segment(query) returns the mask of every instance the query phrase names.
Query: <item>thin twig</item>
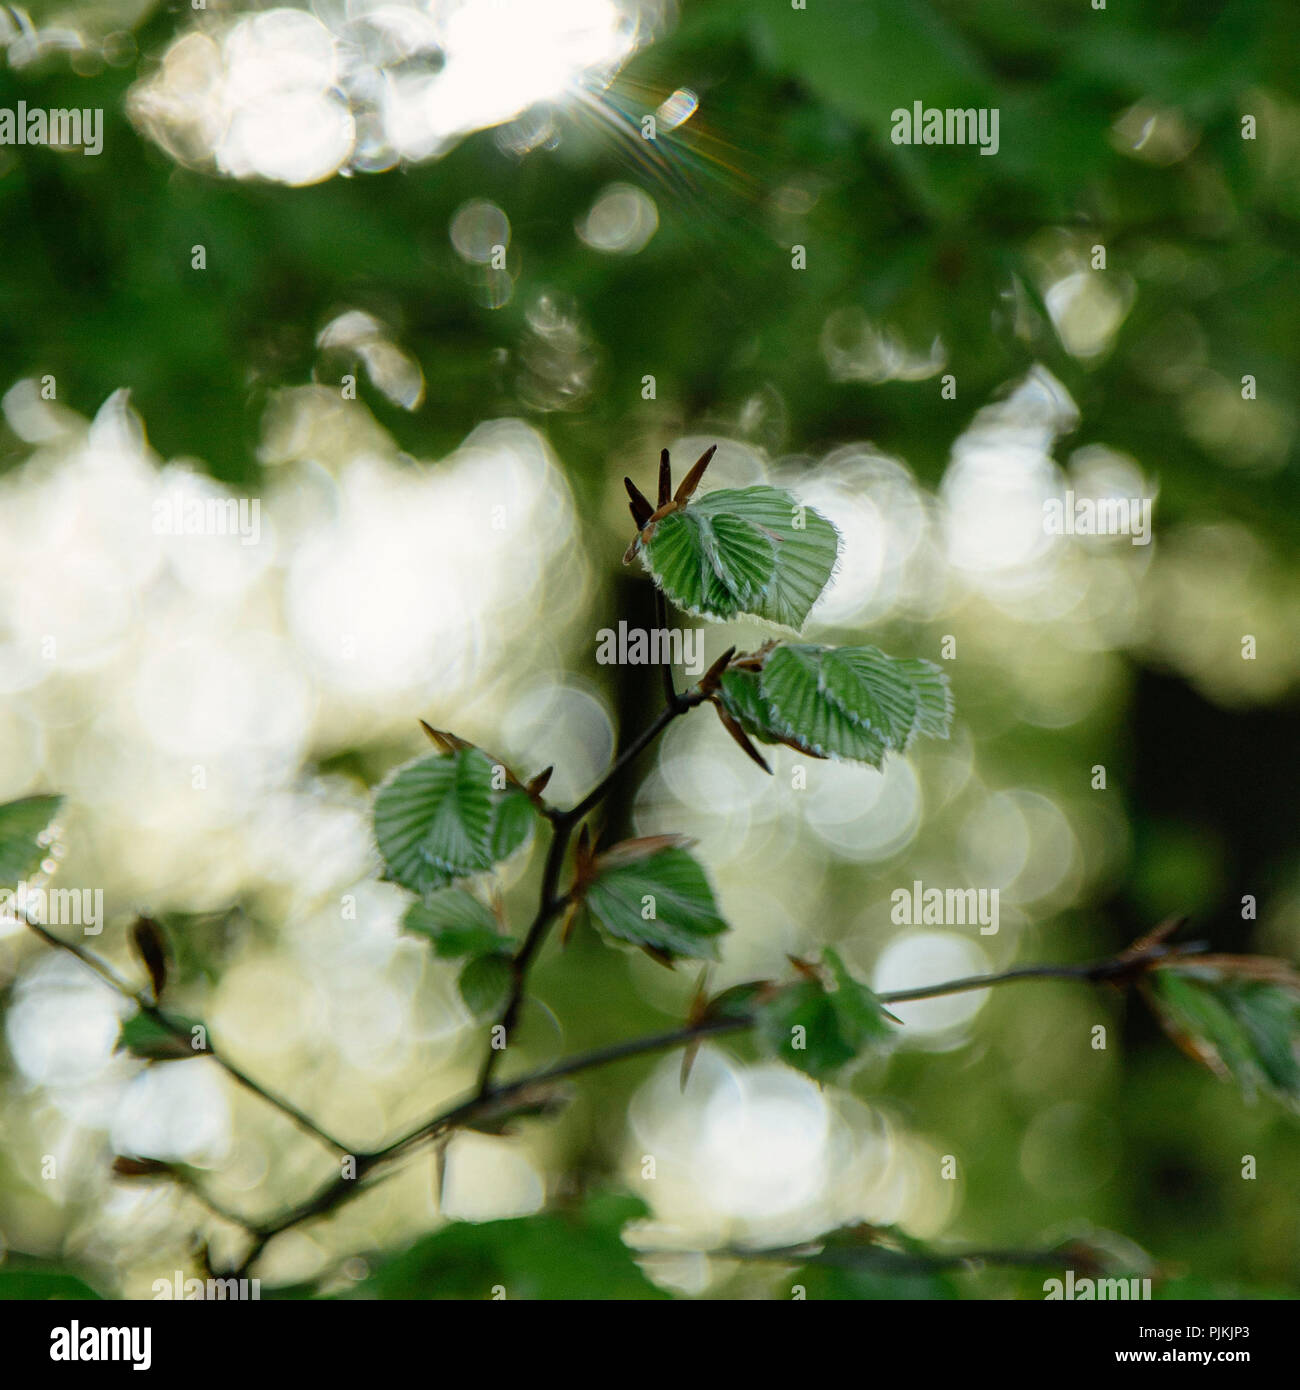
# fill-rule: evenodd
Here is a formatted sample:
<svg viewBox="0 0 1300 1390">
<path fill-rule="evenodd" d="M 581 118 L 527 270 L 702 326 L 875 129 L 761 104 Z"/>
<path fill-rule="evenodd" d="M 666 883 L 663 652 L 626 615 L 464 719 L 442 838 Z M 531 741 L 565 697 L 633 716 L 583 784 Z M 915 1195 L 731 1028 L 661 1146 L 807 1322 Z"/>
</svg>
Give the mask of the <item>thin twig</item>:
<svg viewBox="0 0 1300 1390">
<path fill-rule="evenodd" d="M 141 1013 L 156 1023 L 174 1037 L 188 1045 L 191 1041 L 190 1027 L 165 1013 L 142 991 L 135 991 L 107 962 L 78 944 L 59 937 L 28 916 L 23 916 L 26 924 L 44 943 L 70 954 L 139 1009 Z M 272 1093 L 215 1049 L 210 1042 L 210 1030 L 204 1028 L 209 1040 L 205 1049 L 194 1053 L 196 1057 L 210 1057 L 236 1082 L 282 1113 L 305 1131 L 342 1154 L 350 1153 L 350 1147 L 340 1142 L 290 1102 Z"/>
<path fill-rule="evenodd" d="M 976 990 L 1019 981 L 1045 979 L 1077 980 L 1095 983 L 1108 981 L 1120 984 L 1130 977 L 1143 973 L 1153 961 L 1172 954 L 1183 955 L 1203 949 L 1199 942 L 1173 947 L 1157 944 L 1146 950 L 1089 963 L 1030 966 L 1017 968 L 995 974 L 962 978 L 938 984 L 878 994 L 877 998 L 884 1004 L 894 1004 Z"/>
<path fill-rule="evenodd" d="M 535 1073 L 490 1089 L 485 1095 L 478 1092 L 425 1121 L 380 1150 L 355 1156 L 353 1177 L 337 1177 L 304 1202 L 266 1224 L 251 1226 L 256 1241 L 235 1273 L 244 1275 L 272 1237 L 313 1217 L 326 1214 L 359 1195 L 371 1185 L 369 1181 L 425 1144 L 488 1114 L 500 1119 L 502 1104 L 549 1083 L 611 1063 L 676 1047 L 702 1037 L 747 1029 L 752 1022 L 745 1017 L 707 1020 L 655 1035 L 625 1041 L 572 1057 Z"/>
<path fill-rule="evenodd" d="M 1083 1262 L 1081 1252 L 1071 1249 L 1047 1250 L 994 1249 L 947 1252 L 899 1250 L 879 1242 L 829 1247 L 815 1241 L 801 1246 L 752 1249 L 730 1247 L 704 1252 L 710 1257 L 801 1265 L 809 1264 L 842 1269 L 864 1269 L 899 1275 L 970 1271 L 982 1265 L 999 1265 L 1017 1268 L 1068 1268 Z"/>
<path fill-rule="evenodd" d="M 550 1083 L 615 1062 L 677 1047 L 705 1037 L 748 1030 L 756 1021 L 750 1015 L 705 1019 L 670 1031 L 617 1043 L 572 1057 L 510 1082 L 477 1090 L 462 1101 L 424 1121 L 380 1150 L 355 1157 L 355 1176 L 330 1181 L 311 1198 L 255 1231 L 256 1240 L 235 1274 L 243 1275 L 274 1236 L 313 1217 L 324 1215 L 366 1190 L 372 1179 L 422 1146 L 489 1114 L 498 1119 L 511 1113 L 502 1105 Z M 1087 964 L 1030 966 L 985 976 L 968 977 L 876 996 L 884 1004 L 926 999 L 1031 979 L 1066 979 L 1092 983 L 1119 982 L 1143 972 L 1156 959 L 1191 948 L 1157 946 L 1145 952 L 1126 954 Z"/>
<path fill-rule="evenodd" d="M 616 781 L 673 720 L 703 701 L 704 696 L 696 690 L 679 696 L 672 687 L 671 668 L 667 668 L 667 689 L 672 691 L 671 697 L 656 719 L 627 746 L 592 790 L 569 811 L 551 811 L 552 837 L 542 877 L 537 910 L 521 944 L 511 961 L 512 977 L 511 991 L 494 1026 L 504 1029 L 498 1047 L 495 1035 L 491 1038 L 478 1076 L 477 1097 L 488 1096 L 495 1070 L 516 1027 L 525 996 L 529 969 L 544 943 L 554 919 L 567 902 L 567 895 L 559 895 L 559 878 L 572 832 L 580 820 L 606 796 Z"/>
</svg>

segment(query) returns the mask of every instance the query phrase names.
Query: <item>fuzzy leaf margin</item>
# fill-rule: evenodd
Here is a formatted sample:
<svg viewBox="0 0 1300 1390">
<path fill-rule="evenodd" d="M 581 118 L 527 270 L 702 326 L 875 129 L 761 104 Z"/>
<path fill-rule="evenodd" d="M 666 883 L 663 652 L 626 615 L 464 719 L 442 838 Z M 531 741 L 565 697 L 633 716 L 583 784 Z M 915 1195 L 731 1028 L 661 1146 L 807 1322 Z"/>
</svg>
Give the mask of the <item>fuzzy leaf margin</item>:
<svg viewBox="0 0 1300 1390">
<path fill-rule="evenodd" d="M 949 737 L 953 708 L 947 674 L 935 664 L 920 658 L 897 659 L 873 647 L 831 647 L 800 643 L 778 645 L 766 652 L 756 670 L 752 664 L 737 665 L 722 673 L 715 696 L 716 703 L 747 735 L 769 744 L 780 743 L 813 757 L 864 762 L 879 769 L 887 752 L 905 752 L 918 736 Z"/>
<path fill-rule="evenodd" d="M 656 958 L 670 962 L 677 957 L 717 959 L 719 936 L 729 929 L 718 910 L 704 867 L 681 844 L 661 836 L 646 842 L 633 841 L 615 847 L 595 861 L 591 881 L 583 887 L 583 901 L 605 935 L 643 949 Z"/>
<path fill-rule="evenodd" d="M 678 608 L 716 622 L 749 615 L 798 631 L 833 575 L 839 558 L 839 533 L 827 519 L 783 489 L 760 485 L 741 489 L 720 488 L 651 522 L 633 544 L 649 574 Z"/>
<path fill-rule="evenodd" d="M 479 749 L 465 745 L 449 753 L 424 756 L 397 769 L 376 791 L 373 812 L 375 838 L 390 878 L 421 896 L 446 887 L 459 879 L 485 871 L 523 846 L 530 836 L 538 816 L 526 792 L 509 784 L 502 788 L 494 787 L 496 765 Z"/>
<path fill-rule="evenodd" d="M 851 974 L 836 951 L 828 947 L 823 950 L 822 969 L 802 965 L 802 978 L 758 998 L 754 1013 L 758 1038 L 766 1051 L 818 1081 L 832 1080 L 844 1067 L 866 1053 L 893 1042 L 895 1021 L 870 989 Z"/>
<path fill-rule="evenodd" d="M 1162 1027 L 1181 1050 L 1222 1079 L 1234 1081 L 1248 1101 L 1266 1093 L 1300 1114 L 1300 975 L 1285 962 L 1266 957 L 1208 955 L 1169 962 L 1151 969 L 1142 979 L 1143 992 Z"/>
</svg>

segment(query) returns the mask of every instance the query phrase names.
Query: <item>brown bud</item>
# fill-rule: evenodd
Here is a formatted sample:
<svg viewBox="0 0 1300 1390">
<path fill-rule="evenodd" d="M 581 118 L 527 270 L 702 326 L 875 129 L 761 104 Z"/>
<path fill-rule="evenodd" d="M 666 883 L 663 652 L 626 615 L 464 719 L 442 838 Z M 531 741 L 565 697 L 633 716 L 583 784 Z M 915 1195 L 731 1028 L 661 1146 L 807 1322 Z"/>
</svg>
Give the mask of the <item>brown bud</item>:
<svg viewBox="0 0 1300 1390">
<path fill-rule="evenodd" d="M 560 925 L 559 938 L 561 946 L 566 947 L 570 940 L 581 904 L 581 899 L 575 898 L 569 901 Z"/>
<path fill-rule="evenodd" d="M 599 856 L 598 865 L 601 869 L 626 866 L 640 862 L 667 849 L 688 847 L 692 842 L 689 837 L 678 834 L 664 834 L 630 839 L 620 842 Z"/>
<path fill-rule="evenodd" d="M 131 929 L 132 944 L 149 974 L 155 999 L 161 998 L 167 979 L 167 957 L 162 930 L 152 918 L 140 916 Z"/>
<path fill-rule="evenodd" d="M 714 699 L 713 704 L 724 727 L 742 750 L 749 757 L 768 774 L 772 776 L 772 770 L 766 759 L 759 752 L 745 731 L 732 715 L 718 701 Z"/>
<path fill-rule="evenodd" d="M 706 470 L 716 451 L 717 445 L 710 446 L 691 469 L 677 489 L 674 499 L 679 505 L 685 505 L 694 494 L 698 487 Z"/>
<path fill-rule="evenodd" d="M 705 695 L 711 695 L 718 689 L 722 675 L 727 669 L 735 652 L 734 645 L 726 650 L 708 669 L 698 683 L 698 690 Z"/>
<path fill-rule="evenodd" d="M 655 509 L 630 478 L 625 476 L 624 484 L 630 499 L 630 507 L 634 521 L 639 531 L 649 520 Z"/>
<path fill-rule="evenodd" d="M 526 789 L 530 798 L 537 802 L 552 776 L 554 769 L 553 765 L 546 768 L 534 776 L 527 784 Z"/>
<path fill-rule="evenodd" d="M 122 1177 L 155 1177 L 172 1176 L 172 1165 L 153 1159 L 118 1156 L 113 1161 L 112 1170 L 115 1175 Z"/>
<path fill-rule="evenodd" d="M 434 728 L 424 720 L 420 718 L 419 722 L 424 732 L 439 750 L 445 754 L 449 754 L 463 749 L 472 748 L 472 744 L 452 733 Z"/>
</svg>

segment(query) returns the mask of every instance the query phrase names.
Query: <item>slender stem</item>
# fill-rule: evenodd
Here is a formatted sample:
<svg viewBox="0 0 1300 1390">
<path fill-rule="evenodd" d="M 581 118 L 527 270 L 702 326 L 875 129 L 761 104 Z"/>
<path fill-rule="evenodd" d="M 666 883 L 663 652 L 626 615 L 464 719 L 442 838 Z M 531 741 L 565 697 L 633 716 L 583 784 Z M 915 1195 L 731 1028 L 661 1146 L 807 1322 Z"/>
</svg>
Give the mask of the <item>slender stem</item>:
<svg viewBox="0 0 1300 1390">
<path fill-rule="evenodd" d="M 703 1037 L 745 1030 L 753 1021 L 743 1016 L 705 1020 L 661 1033 L 623 1041 L 571 1057 L 513 1081 L 491 1088 L 486 1095 L 476 1093 L 469 1099 L 431 1118 L 375 1153 L 361 1156 L 357 1163 L 391 1162 L 425 1141 L 436 1138 L 444 1132 L 499 1108 L 503 1103 L 550 1083 L 615 1062 L 681 1046 Z"/>
<path fill-rule="evenodd" d="M 883 993 L 877 996 L 882 1004 L 892 1004 L 939 997 L 952 994 L 988 988 L 997 985 L 1032 979 L 1087 979 L 1090 966 L 1062 966 L 1025 967 L 991 975 L 967 977 L 939 984 Z"/>
<path fill-rule="evenodd" d="M 72 955 L 107 984 L 137 1006 L 140 1012 L 180 1041 L 191 1044 L 191 1027 L 165 1014 L 143 991 L 138 992 L 104 960 L 76 943 L 60 938 L 43 925 L 24 915 L 25 924 L 46 944 Z M 272 1093 L 214 1048 L 209 1040 L 207 1049 L 194 1055 L 210 1057 L 236 1082 L 282 1113 L 307 1133 L 343 1154 L 350 1153 L 350 1148 L 335 1138 L 290 1102 Z"/>
<path fill-rule="evenodd" d="M 481 1098 L 488 1095 L 497 1063 L 515 1028 L 526 990 L 527 974 L 532 961 L 544 942 L 549 925 L 562 903 L 557 897 L 559 877 L 572 830 L 572 821 L 562 813 L 554 817 L 552 836 L 543 873 L 538 908 L 521 944 L 511 961 L 512 977 L 511 990 L 497 1024 L 503 1031 L 501 1048 L 495 1047 L 495 1027 L 478 1075 L 477 1095 Z"/>
<path fill-rule="evenodd" d="M 1068 1249 L 1057 1250 L 977 1249 L 947 1253 L 898 1250 L 883 1244 L 864 1243 L 826 1249 L 813 1242 L 808 1245 L 747 1250 L 742 1247 L 728 1247 L 706 1252 L 711 1257 L 796 1264 L 810 1264 L 851 1269 L 874 1269 L 893 1274 L 957 1272 L 969 1270 L 979 1265 L 999 1265 L 1018 1268 L 1067 1268 L 1085 1262 L 1084 1252 Z"/>
<path fill-rule="evenodd" d="M 559 820 L 575 823 L 603 799 L 613 784 L 627 768 L 675 719 L 703 701 L 704 697 L 696 692 L 689 692 L 678 697 L 673 705 L 665 707 L 651 724 L 627 746 L 599 783 L 575 807 L 559 816 Z"/>
<path fill-rule="evenodd" d="M 426 1143 L 435 1141 L 454 1129 L 489 1115 L 498 1119 L 510 1114 L 508 1102 L 525 1098 L 547 1084 L 612 1063 L 688 1044 L 705 1037 L 743 1031 L 754 1025 L 752 1016 L 706 1019 L 662 1033 L 629 1040 L 582 1053 L 505 1084 L 478 1089 L 466 1099 L 436 1114 L 379 1150 L 356 1156 L 354 1177 L 334 1179 L 311 1198 L 266 1225 L 255 1228 L 255 1241 L 236 1273 L 244 1274 L 274 1236 L 315 1216 L 323 1215 L 353 1198 L 369 1185 L 366 1181 Z M 984 976 L 969 977 L 878 995 L 881 1002 L 887 1004 L 935 997 L 1030 979 L 1069 979 L 1088 982 L 1121 981 L 1141 973 L 1154 959 L 1173 953 L 1181 954 L 1188 948 L 1157 945 L 1145 951 L 1086 964 L 1032 966 Z"/>
<path fill-rule="evenodd" d="M 500 1119 L 503 1104 L 555 1081 L 611 1063 L 676 1047 L 703 1037 L 747 1029 L 751 1021 L 745 1017 L 702 1021 L 663 1033 L 630 1040 L 574 1056 L 535 1073 L 490 1089 L 485 1095 L 478 1092 L 420 1124 L 379 1151 L 355 1156 L 354 1177 L 334 1179 L 303 1203 L 264 1225 L 249 1225 L 256 1238 L 235 1274 L 243 1275 L 273 1237 L 302 1222 L 331 1211 L 355 1197 L 370 1185 L 366 1180 L 400 1161 L 420 1146 L 488 1114 Z"/>
<path fill-rule="evenodd" d="M 878 998 L 882 1004 L 901 1003 L 988 988 L 1003 984 L 1028 980 L 1055 979 L 1097 982 L 1108 980 L 1120 981 L 1134 974 L 1140 973 L 1154 960 L 1174 952 L 1182 956 L 1200 947 L 1192 945 L 1182 945 L 1176 948 L 1158 944 L 1144 951 L 1083 964 L 1055 964 L 1021 967 L 990 975 L 966 977 L 937 984 L 878 994 Z"/>
<path fill-rule="evenodd" d="M 496 1068 L 515 1029 L 526 992 L 528 972 L 549 931 L 552 922 L 567 902 L 567 896 L 559 894 L 559 878 L 572 832 L 581 819 L 603 799 L 627 769 L 673 720 L 704 700 L 698 691 L 679 696 L 672 688 L 671 667 L 667 668 L 667 688 L 672 691 L 669 702 L 655 719 L 622 752 L 593 789 L 570 810 L 551 812 L 552 838 L 544 868 L 536 913 L 512 962 L 512 986 L 496 1025 L 504 1029 L 499 1048 L 491 1039 L 480 1069 L 476 1095 L 481 1098 L 488 1096 Z"/>
<path fill-rule="evenodd" d="M 705 1037 L 746 1030 L 754 1021 L 748 1017 L 706 1019 L 666 1032 L 620 1042 L 577 1055 L 505 1084 L 492 1086 L 493 1061 L 499 1050 L 491 1050 L 475 1091 L 468 1098 L 440 1112 L 379 1150 L 354 1156 L 354 1176 L 332 1180 L 304 1203 L 261 1225 L 218 1207 L 190 1183 L 184 1185 L 222 1219 L 247 1227 L 254 1239 L 236 1273 L 247 1272 L 273 1237 L 302 1222 L 335 1209 L 371 1186 L 369 1181 L 423 1145 L 490 1113 L 499 1118 L 511 1113 L 508 1104 L 552 1083 L 608 1064 L 681 1046 Z M 501 1021 L 509 1028 L 515 1021 L 529 964 L 543 941 L 546 927 L 565 901 L 557 895 L 558 879 L 574 822 L 600 800 L 617 776 L 670 721 L 699 701 L 687 696 L 675 707 L 666 708 L 652 726 L 634 741 L 588 797 L 570 812 L 557 813 L 554 837 L 547 858 L 538 913 L 515 959 L 516 987 Z M 1146 951 L 1085 964 L 1028 966 L 988 975 L 968 977 L 879 995 L 882 1004 L 915 1001 L 1033 979 L 1066 979 L 1090 982 L 1120 981 L 1142 971 L 1153 960 L 1172 951 L 1159 944 Z M 189 1028 L 161 1011 L 143 992 L 136 992 L 107 962 L 74 942 L 65 941 L 28 917 L 26 925 L 46 944 L 69 953 L 173 1036 L 189 1042 Z M 208 1054 L 235 1080 L 343 1155 L 350 1151 L 290 1103 L 274 1095 L 226 1059 L 209 1050 Z"/>
<path fill-rule="evenodd" d="M 230 1224 L 242 1227 L 250 1232 L 256 1232 L 256 1224 L 226 1207 L 207 1193 L 191 1176 L 184 1174 L 175 1174 L 174 1178 L 182 1189 L 213 1215 Z"/>
</svg>

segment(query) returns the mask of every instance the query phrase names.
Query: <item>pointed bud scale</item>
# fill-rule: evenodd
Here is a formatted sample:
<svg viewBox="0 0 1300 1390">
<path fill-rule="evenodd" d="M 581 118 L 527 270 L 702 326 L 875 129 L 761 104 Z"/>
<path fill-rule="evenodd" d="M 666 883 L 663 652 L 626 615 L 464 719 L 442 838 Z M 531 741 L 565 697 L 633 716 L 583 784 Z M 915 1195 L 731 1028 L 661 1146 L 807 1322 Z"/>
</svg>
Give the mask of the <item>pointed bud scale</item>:
<svg viewBox="0 0 1300 1390">
<path fill-rule="evenodd" d="M 454 736 L 434 728 L 424 720 L 420 718 L 419 723 L 425 734 L 436 747 L 444 754 L 455 752 L 458 746 L 463 746 Z"/>
<path fill-rule="evenodd" d="M 686 848 L 693 843 L 688 836 L 677 834 L 663 834 L 631 839 L 620 842 L 599 856 L 598 865 L 603 870 L 641 862 L 667 849 Z"/>
<path fill-rule="evenodd" d="M 170 1176 L 173 1170 L 170 1164 L 157 1160 L 122 1156 L 118 1156 L 113 1160 L 112 1171 L 118 1177 L 155 1177 Z"/>
<path fill-rule="evenodd" d="M 674 499 L 679 505 L 685 505 L 695 493 L 710 462 L 716 452 L 717 445 L 709 447 L 692 468 L 683 480 L 676 493 Z"/>
<path fill-rule="evenodd" d="M 573 931 L 581 904 L 580 899 L 572 899 L 567 906 L 560 926 L 559 937 L 561 947 L 567 947 Z"/>
<path fill-rule="evenodd" d="M 680 1090 L 684 1092 L 688 1084 L 690 1076 L 692 1070 L 701 1045 L 698 1039 L 687 1044 L 683 1051 L 680 1073 Z"/>
<path fill-rule="evenodd" d="M 628 476 L 623 480 L 630 499 L 630 506 L 633 518 L 638 530 L 644 527 L 654 513 L 655 509 Z"/>
<path fill-rule="evenodd" d="M 734 645 L 726 650 L 709 668 L 698 683 L 698 690 L 705 695 L 710 695 L 718 689 L 722 675 L 727 669 L 735 652 Z"/>
<path fill-rule="evenodd" d="M 160 998 L 165 987 L 167 976 L 167 960 L 163 937 L 158 924 L 149 917 L 141 916 L 132 927 L 131 937 L 134 948 L 149 974 L 155 999 Z"/>
<path fill-rule="evenodd" d="M 528 783 L 526 789 L 530 797 L 535 799 L 539 798 L 551 779 L 554 769 L 553 765 L 546 768 L 534 776 Z"/>
<path fill-rule="evenodd" d="M 821 973 L 813 963 L 799 957 L 788 954 L 787 958 L 796 971 L 806 979 L 819 984 L 823 983 Z"/>
<path fill-rule="evenodd" d="M 672 495 L 670 456 L 666 448 L 661 451 L 658 481 L 657 505 L 661 507 L 668 503 Z"/>
<path fill-rule="evenodd" d="M 771 776 L 772 768 L 754 745 L 745 731 L 729 712 L 719 702 L 713 701 L 714 706 L 724 727 L 742 750 L 760 767 Z"/>
</svg>

